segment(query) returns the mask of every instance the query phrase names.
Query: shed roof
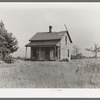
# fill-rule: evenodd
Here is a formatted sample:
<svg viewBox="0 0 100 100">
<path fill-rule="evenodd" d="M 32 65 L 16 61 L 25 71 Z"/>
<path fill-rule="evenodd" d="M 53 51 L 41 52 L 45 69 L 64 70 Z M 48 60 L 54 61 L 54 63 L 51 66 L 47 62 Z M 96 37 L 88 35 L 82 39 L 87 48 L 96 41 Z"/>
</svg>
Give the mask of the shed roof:
<svg viewBox="0 0 100 100">
<path fill-rule="evenodd" d="M 68 32 L 69 31 L 62 31 L 60 32 L 50 32 L 52 33 L 48 32 L 39 32 L 34 35 L 29 41 L 33 41 L 46 40 L 57 40 L 61 39 L 64 34 L 67 33 L 68 36 L 71 43 L 72 43 L 72 41 Z"/>
<path fill-rule="evenodd" d="M 37 41 L 31 42 L 24 46 L 29 47 L 39 47 L 37 46 L 41 47 L 39 46 L 44 47 L 48 47 L 55 46 L 59 46 L 59 40 L 52 41 L 48 40 L 50 41 L 44 41 L 40 42 L 42 41 Z"/>
</svg>

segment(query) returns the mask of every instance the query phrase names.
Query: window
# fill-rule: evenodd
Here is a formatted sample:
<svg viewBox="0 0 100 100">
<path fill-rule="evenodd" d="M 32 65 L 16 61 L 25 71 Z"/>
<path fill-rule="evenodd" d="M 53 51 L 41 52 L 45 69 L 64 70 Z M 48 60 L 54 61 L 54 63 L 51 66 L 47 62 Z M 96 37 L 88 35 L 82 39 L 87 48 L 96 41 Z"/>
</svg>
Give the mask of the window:
<svg viewBox="0 0 100 100">
<path fill-rule="evenodd" d="M 34 57 L 36 57 L 36 52 L 37 54 L 36 50 L 37 52 L 36 48 L 33 48 L 32 51 Z"/>
<path fill-rule="evenodd" d="M 65 36 L 65 44 L 67 44 L 67 36 Z"/>
<path fill-rule="evenodd" d="M 58 57 L 58 51 L 57 53 L 58 48 L 56 46 L 56 57 Z"/>
<path fill-rule="evenodd" d="M 39 55 L 39 48 L 37 48 L 36 51 L 36 55 Z"/>
<path fill-rule="evenodd" d="M 68 58 L 69 56 L 69 48 L 68 50 Z"/>
<path fill-rule="evenodd" d="M 57 52 L 58 48 L 57 47 L 53 48 L 55 49 L 54 52 L 55 57 L 59 56 L 58 55 L 58 50 Z"/>
</svg>

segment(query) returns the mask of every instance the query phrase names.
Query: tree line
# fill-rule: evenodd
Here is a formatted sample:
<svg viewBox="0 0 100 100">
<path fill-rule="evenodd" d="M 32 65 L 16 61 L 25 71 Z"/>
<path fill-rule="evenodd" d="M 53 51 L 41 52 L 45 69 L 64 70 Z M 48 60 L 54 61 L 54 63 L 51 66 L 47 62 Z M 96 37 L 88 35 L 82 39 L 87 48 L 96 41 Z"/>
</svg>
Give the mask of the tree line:
<svg viewBox="0 0 100 100">
<path fill-rule="evenodd" d="M 73 53 L 75 54 L 70 57 L 73 59 L 81 59 L 86 57 L 81 54 L 83 53 L 80 53 L 80 49 L 77 45 L 73 45 Z M 97 57 L 100 51 L 100 46 L 99 45 L 95 43 L 94 46 L 95 47 L 85 48 L 85 50 L 91 52 L 92 53 L 94 58 L 98 58 Z"/>
</svg>

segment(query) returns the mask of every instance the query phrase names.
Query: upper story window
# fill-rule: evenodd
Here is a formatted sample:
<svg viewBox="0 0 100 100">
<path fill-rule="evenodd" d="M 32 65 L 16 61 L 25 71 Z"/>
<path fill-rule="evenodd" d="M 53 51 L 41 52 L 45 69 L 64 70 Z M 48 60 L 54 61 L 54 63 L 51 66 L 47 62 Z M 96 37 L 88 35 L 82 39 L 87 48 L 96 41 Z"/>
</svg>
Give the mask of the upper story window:
<svg viewBox="0 0 100 100">
<path fill-rule="evenodd" d="M 67 46 L 67 36 L 65 36 L 65 43 Z"/>
</svg>

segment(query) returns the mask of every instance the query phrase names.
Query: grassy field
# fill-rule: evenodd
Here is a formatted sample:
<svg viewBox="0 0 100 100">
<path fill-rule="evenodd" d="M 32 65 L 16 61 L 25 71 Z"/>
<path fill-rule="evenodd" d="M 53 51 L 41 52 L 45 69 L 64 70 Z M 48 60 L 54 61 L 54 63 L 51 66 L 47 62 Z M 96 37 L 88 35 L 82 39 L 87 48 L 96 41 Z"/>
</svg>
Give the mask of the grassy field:
<svg viewBox="0 0 100 100">
<path fill-rule="evenodd" d="M 0 62 L 0 88 L 99 88 L 100 86 L 100 61 L 99 59 L 95 60 L 90 59 L 90 60 L 85 59 L 83 60 L 79 60 L 68 62 L 46 62 L 48 61 L 42 62 L 38 62 L 24 61 L 18 60 L 13 64 L 7 64 L 3 62 Z"/>
</svg>

